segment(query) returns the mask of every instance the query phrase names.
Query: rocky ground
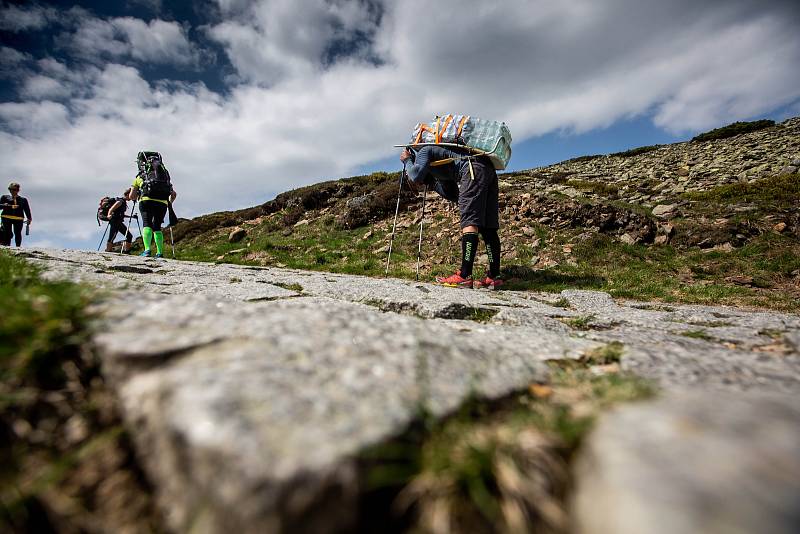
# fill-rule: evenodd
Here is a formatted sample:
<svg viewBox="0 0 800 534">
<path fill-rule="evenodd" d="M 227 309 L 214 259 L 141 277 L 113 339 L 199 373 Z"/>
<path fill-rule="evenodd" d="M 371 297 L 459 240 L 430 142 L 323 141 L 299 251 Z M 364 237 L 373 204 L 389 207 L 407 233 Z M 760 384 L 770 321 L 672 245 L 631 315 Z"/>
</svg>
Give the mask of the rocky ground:
<svg viewBox="0 0 800 534">
<path fill-rule="evenodd" d="M 168 528 L 181 532 L 281 532 L 402 531 L 407 525 L 397 518 L 397 502 L 411 501 L 425 531 L 481 531 L 495 512 L 508 530 L 597 533 L 686 532 L 796 532 L 800 524 L 800 405 L 800 316 L 780 312 L 614 299 L 606 292 L 570 290 L 560 292 L 455 290 L 412 281 L 265 267 L 155 260 L 111 254 L 29 248 L 16 253 L 45 268 L 47 277 L 88 283 L 103 289 L 95 313 L 94 347 Z M 420 421 L 440 421 L 476 401 L 489 416 L 475 439 L 492 442 L 490 494 L 500 503 L 496 509 L 468 488 L 463 490 L 476 505 L 477 520 L 463 523 L 470 511 L 442 505 L 441 489 L 471 478 L 450 478 L 449 486 L 433 484 L 443 470 L 420 471 L 407 486 L 377 495 L 365 476 L 387 462 L 366 453 L 403 441 Z M 600 381 L 607 397 L 644 398 L 650 394 L 621 395 L 619 390 L 656 391 L 656 397 L 600 411 L 593 431 L 573 425 L 581 411 L 593 409 L 578 392 L 599 390 Z M 501 429 L 495 422 L 503 412 L 498 403 L 524 399 Z M 457 437 L 474 431 L 473 419 L 461 420 Z M 459 454 L 445 454 L 446 472 L 452 473 Z M 551 440 L 545 428 L 561 429 L 561 442 Z"/>
</svg>

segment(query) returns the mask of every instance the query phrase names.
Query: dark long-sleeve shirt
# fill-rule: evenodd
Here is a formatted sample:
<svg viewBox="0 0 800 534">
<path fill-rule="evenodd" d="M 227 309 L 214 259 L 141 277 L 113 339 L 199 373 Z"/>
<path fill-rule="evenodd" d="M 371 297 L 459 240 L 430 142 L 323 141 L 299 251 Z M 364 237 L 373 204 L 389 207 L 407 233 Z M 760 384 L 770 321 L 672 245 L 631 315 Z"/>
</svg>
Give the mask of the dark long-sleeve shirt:
<svg viewBox="0 0 800 534">
<path fill-rule="evenodd" d="M 22 220 L 23 218 L 23 213 L 30 221 L 32 218 L 30 208 L 26 198 L 17 195 L 16 202 L 11 195 L 2 195 L 0 198 L 0 210 L 2 210 L 2 217 L 11 219 Z"/>
<path fill-rule="evenodd" d="M 444 198 L 454 202 L 458 200 L 458 183 L 463 172 L 469 172 L 465 170 L 469 161 L 463 156 L 468 155 L 466 151 L 430 145 L 420 148 L 416 153 L 411 164 L 406 167 L 407 174 L 411 180 L 417 183 L 426 183 Z M 451 158 L 456 158 L 452 161 L 442 165 L 434 166 L 433 163 Z"/>
</svg>

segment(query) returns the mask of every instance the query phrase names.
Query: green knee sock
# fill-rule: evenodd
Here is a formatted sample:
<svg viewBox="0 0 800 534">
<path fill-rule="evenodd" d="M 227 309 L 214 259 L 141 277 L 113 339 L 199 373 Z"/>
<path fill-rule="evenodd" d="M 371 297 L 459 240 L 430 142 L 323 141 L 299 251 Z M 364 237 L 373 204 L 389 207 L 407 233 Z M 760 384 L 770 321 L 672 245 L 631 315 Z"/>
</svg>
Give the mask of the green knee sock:
<svg viewBox="0 0 800 534">
<path fill-rule="evenodd" d="M 143 243 L 145 251 L 149 251 L 151 246 L 151 241 L 152 243 L 154 233 L 151 227 L 144 227 L 142 230 L 142 235 Z"/>
<path fill-rule="evenodd" d="M 163 232 L 161 231 L 157 231 L 155 232 L 154 233 L 154 238 L 158 254 L 163 254 L 163 245 L 164 241 Z"/>
</svg>

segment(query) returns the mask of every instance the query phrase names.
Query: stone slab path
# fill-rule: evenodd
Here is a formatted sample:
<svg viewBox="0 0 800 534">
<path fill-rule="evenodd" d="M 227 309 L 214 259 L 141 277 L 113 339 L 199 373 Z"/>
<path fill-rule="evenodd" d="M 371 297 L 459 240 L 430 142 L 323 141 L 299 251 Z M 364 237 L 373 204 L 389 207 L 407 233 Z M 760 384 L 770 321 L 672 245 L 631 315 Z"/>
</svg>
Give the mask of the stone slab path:
<svg viewBox="0 0 800 534">
<path fill-rule="evenodd" d="M 177 532 L 216 532 L 233 529 L 243 532 L 327 532 L 352 526 L 358 494 L 354 456 L 366 447 L 401 433 L 422 411 L 445 416 L 472 395 L 495 399 L 548 379 L 547 360 L 577 357 L 613 341 L 624 344 L 621 368 L 658 382 L 666 398 L 702 395 L 701 404 L 711 405 L 731 396 L 754 407 L 764 395 L 780 405 L 796 406 L 800 385 L 800 316 L 733 308 L 616 301 L 602 292 L 565 291 L 560 294 L 455 290 L 424 283 L 282 269 L 174 261 L 55 249 L 25 249 L 16 253 L 46 268 L 46 277 L 85 282 L 104 290 L 98 305 L 96 342 L 106 375 L 116 390 L 139 455 L 165 509 L 169 526 Z M 755 409 L 745 412 L 763 422 L 765 417 L 797 439 L 779 454 L 794 469 L 800 461 L 798 410 L 773 410 L 778 416 Z M 619 472 L 619 462 L 601 465 L 594 461 L 583 471 L 591 482 L 603 479 L 642 484 L 642 480 L 608 475 Z M 620 436 L 607 429 L 597 440 L 598 447 Z M 736 439 L 745 452 L 755 437 L 742 434 Z M 590 517 L 598 512 L 589 505 L 575 508 Z M 626 447 L 645 446 L 626 434 Z"/>
</svg>

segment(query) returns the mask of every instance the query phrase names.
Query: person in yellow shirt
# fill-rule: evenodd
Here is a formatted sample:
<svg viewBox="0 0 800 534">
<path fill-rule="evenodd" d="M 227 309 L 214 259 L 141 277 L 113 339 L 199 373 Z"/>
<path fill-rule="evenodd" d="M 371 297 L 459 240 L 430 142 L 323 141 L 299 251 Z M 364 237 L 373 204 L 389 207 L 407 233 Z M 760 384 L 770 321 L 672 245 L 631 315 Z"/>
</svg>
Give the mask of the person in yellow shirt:
<svg viewBox="0 0 800 534">
<path fill-rule="evenodd" d="M 141 256 L 147 257 L 151 256 L 151 244 L 155 240 L 156 248 L 155 258 L 162 258 L 164 241 L 163 234 L 161 227 L 169 206 L 175 199 L 177 195 L 172 185 L 169 173 L 164 165 L 159 152 L 140 152 L 137 157 L 137 162 L 140 171 L 134 180 L 131 187 L 130 200 L 138 200 L 143 225 L 142 234 L 143 244 L 145 249 Z"/>
</svg>

